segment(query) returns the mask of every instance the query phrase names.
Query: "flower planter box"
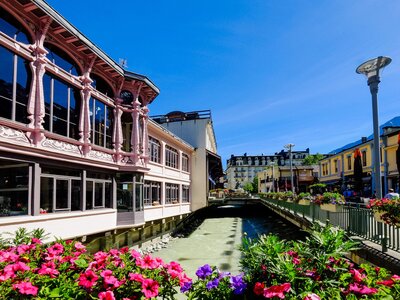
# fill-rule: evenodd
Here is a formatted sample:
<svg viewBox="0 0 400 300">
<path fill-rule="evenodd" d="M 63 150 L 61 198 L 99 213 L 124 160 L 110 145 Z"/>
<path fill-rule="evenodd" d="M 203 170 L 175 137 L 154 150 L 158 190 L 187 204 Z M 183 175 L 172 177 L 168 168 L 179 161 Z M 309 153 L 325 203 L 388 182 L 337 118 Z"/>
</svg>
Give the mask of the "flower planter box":
<svg viewBox="0 0 400 300">
<path fill-rule="evenodd" d="M 333 212 L 342 212 L 343 210 L 343 206 L 334 204 L 321 204 L 320 206 L 321 210 L 323 210 Z"/>
<path fill-rule="evenodd" d="M 300 199 L 302 200 L 299 200 L 298 204 L 300 205 L 309 206 L 310 204 L 310 200 L 304 199 Z"/>
</svg>

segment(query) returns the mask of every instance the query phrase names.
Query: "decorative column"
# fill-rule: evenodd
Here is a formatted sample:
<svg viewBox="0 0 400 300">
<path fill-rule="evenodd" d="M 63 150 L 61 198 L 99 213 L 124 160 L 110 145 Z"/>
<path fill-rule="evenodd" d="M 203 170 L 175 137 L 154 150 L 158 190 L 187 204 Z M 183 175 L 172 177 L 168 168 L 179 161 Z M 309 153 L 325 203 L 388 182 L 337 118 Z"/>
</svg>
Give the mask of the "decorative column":
<svg viewBox="0 0 400 300">
<path fill-rule="evenodd" d="M 91 149 L 90 143 L 91 131 L 90 116 L 89 99 L 90 101 L 92 87 L 91 86 L 92 80 L 90 77 L 90 73 L 92 69 L 96 56 L 91 61 L 86 67 L 84 72 L 80 79 L 83 85 L 81 92 L 81 97 L 82 99 L 81 104 L 81 108 L 79 122 L 79 128 L 80 140 L 78 140 L 82 143 L 81 148 L 82 154 L 86 156 L 90 151 Z"/>
<path fill-rule="evenodd" d="M 133 110 L 132 111 L 132 122 L 131 143 L 131 158 L 133 162 L 134 165 L 136 165 L 140 157 L 140 123 L 140 106 L 139 97 L 142 84 L 140 84 L 137 89 L 135 95 L 134 101 L 132 103 Z"/>
<path fill-rule="evenodd" d="M 49 27 L 53 19 L 49 18 L 44 23 L 42 23 L 36 32 L 35 42 L 28 47 L 32 52 L 34 59 L 30 64 L 30 66 L 32 73 L 31 89 L 28 100 L 27 111 L 30 122 L 28 126 L 31 130 L 28 136 L 34 145 L 37 145 L 40 141 L 44 139 L 43 129 L 43 125 L 45 113 L 45 106 L 43 86 L 43 77 L 45 73 L 46 57 L 48 52 L 44 47 L 44 41 Z"/>
<path fill-rule="evenodd" d="M 148 137 L 148 114 L 149 110 L 147 106 L 148 105 L 145 105 L 142 110 L 142 157 L 145 165 L 147 165 L 149 158 L 148 147 L 149 149 L 148 142 L 149 138 Z"/>
<path fill-rule="evenodd" d="M 121 154 L 120 153 L 122 148 L 123 138 L 122 124 L 121 120 L 123 111 L 122 112 L 121 106 L 122 102 L 123 102 L 121 98 L 116 98 L 115 101 L 116 107 L 115 105 L 114 112 L 114 124 L 112 141 L 114 146 L 115 154 L 115 161 L 119 162 L 121 158 Z"/>
</svg>

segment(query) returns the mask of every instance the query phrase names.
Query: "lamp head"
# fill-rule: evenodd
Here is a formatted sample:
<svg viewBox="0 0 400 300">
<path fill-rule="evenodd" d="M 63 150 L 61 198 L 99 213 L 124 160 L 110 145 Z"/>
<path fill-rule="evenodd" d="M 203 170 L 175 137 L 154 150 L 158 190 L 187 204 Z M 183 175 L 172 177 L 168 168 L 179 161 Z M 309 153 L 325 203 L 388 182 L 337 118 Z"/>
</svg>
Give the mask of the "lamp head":
<svg viewBox="0 0 400 300">
<path fill-rule="evenodd" d="M 363 74 L 367 76 L 367 78 L 369 78 L 373 76 L 379 76 L 379 70 L 385 67 L 391 63 L 391 58 L 382 56 L 373 59 L 371 59 L 365 62 L 358 67 L 357 66 L 356 72 L 359 74 Z"/>
</svg>

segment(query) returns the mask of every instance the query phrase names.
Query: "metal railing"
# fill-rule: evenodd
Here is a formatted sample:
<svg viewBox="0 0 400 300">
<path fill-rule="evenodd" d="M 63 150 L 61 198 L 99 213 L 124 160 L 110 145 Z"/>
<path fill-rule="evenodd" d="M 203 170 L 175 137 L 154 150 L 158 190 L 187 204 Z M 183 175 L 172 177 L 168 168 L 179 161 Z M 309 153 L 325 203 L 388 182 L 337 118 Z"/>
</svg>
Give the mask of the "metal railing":
<svg viewBox="0 0 400 300">
<path fill-rule="evenodd" d="M 337 212 L 331 212 L 323 210 L 319 206 L 312 203 L 309 205 L 300 205 L 297 203 L 271 199 L 262 199 L 262 201 L 269 205 L 285 210 L 314 222 L 318 221 L 322 223 L 329 223 L 345 230 L 351 235 L 359 236 L 364 239 L 375 243 L 381 245 L 383 253 L 389 249 L 400 252 L 400 228 L 377 221 L 374 217 L 373 211 L 358 203 L 346 203 L 346 205 L 340 206 L 340 210 Z"/>
</svg>

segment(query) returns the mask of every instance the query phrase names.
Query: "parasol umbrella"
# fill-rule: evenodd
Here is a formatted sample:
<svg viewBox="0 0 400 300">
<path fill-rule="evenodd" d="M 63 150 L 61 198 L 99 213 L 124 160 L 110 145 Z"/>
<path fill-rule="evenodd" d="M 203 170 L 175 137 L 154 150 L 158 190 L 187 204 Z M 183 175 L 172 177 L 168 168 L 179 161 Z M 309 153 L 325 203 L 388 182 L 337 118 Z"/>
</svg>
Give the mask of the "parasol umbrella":
<svg viewBox="0 0 400 300">
<path fill-rule="evenodd" d="M 363 171 L 362 164 L 361 153 L 359 149 L 357 147 L 354 152 L 354 190 L 361 194 L 362 192 L 362 188 L 363 182 L 362 184 Z"/>
<path fill-rule="evenodd" d="M 399 185 L 400 187 L 400 132 L 398 135 L 398 147 L 396 151 L 396 161 L 398 173 L 399 175 L 398 174 Z"/>
</svg>

